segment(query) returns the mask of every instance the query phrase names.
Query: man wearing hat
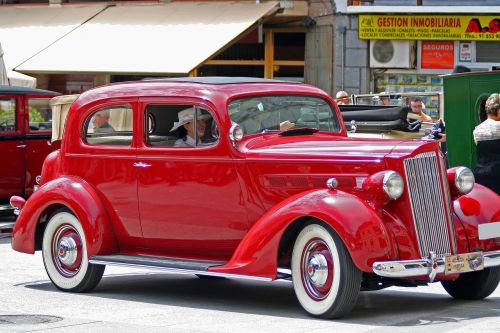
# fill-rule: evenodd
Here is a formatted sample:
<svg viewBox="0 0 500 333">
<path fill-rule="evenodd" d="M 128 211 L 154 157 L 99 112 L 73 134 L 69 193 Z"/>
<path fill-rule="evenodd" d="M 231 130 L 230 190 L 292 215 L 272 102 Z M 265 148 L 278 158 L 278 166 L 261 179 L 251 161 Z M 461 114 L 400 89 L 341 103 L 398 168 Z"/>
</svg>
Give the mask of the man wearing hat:
<svg viewBox="0 0 500 333">
<path fill-rule="evenodd" d="M 200 139 L 204 134 L 206 126 L 206 121 L 210 116 L 207 114 L 198 114 L 196 128 L 197 136 L 195 132 L 195 126 L 194 117 L 195 107 L 191 107 L 181 110 L 178 114 L 178 122 L 174 122 L 174 124 L 170 132 L 183 127 L 184 131 L 179 131 L 183 135 L 175 142 L 174 146 L 183 147 L 183 146 L 187 147 L 196 146 L 196 137 L 200 143 Z"/>
</svg>

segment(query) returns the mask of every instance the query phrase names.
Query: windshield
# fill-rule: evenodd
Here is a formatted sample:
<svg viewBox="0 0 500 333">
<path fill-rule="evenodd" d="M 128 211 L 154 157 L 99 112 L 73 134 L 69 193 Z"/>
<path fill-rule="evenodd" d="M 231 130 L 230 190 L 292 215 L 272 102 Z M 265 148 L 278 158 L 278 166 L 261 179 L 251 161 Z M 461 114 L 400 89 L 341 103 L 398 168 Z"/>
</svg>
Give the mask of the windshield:
<svg viewBox="0 0 500 333">
<path fill-rule="evenodd" d="M 243 129 L 245 134 L 252 134 L 267 131 L 285 131 L 294 128 L 316 128 L 323 131 L 336 132 L 340 132 L 340 125 L 335 113 L 332 109 L 331 105 L 325 100 L 317 97 L 303 96 L 279 95 L 281 96 L 261 96 L 237 99 L 229 103 L 228 110 L 232 122 L 239 124 Z"/>
</svg>

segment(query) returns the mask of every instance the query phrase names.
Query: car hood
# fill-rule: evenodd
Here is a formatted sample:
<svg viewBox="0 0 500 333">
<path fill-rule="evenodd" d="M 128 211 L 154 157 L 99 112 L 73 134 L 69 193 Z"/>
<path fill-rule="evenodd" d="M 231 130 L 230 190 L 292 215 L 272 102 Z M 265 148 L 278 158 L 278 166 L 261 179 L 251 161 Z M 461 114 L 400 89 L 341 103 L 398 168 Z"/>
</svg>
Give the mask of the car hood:
<svg viewBox="0 0 500 333">
<path fill-rule="evenodd" d="M 239 144 L 239 150 L 251 159 L 267 158 L 286 159 L 312 159 L 316 160 L 329 159 L 333 159 L 364 161 L 382 161 L 386 156 L 390 154 L 395 157 L 400 157 L 412 155 L 423 146 L 429 144 L 421 140 L 412 140 L 372 139 L 341 137 L 323 134 L 317 134 L 306 136 L 283 137 L 276 134 L 265 134 L 256 137 L 250 138 Z"/>
</svg>

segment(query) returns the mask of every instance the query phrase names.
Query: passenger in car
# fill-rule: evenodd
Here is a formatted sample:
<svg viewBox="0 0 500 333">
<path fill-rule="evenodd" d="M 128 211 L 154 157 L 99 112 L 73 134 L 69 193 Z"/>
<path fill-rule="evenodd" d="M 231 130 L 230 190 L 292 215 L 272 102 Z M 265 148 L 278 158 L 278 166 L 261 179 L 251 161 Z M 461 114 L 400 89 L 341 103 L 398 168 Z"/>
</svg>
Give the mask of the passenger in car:
<svg viewBox="0 0 500 333">
<path fill-rule="evenodd" d="M 115 131 L 115 130 L 109 123 L 110 114 L 110 110 L 103 110 L 98 112 L 92 117 L 92 121 L 94 133 L 110 133 Z"/>
<path fill-rule="evenodd" d="M 351 104 L 351 101 L 349 96 L 347 92 L 345 91 L 340 91 L 336 93 L 336 97 L 335 100 L 339 105 L 344 104 Z"/>
<path fill-rule="evenodd" d="M 416 117 L 417 120 L 421 122 L 432 122 L 432 118 L 424 112 L 425 106 L 421 98 L 417 97 L 413 97 L 410 102 L 410 106 L 412 111 L 414 115 L 410 113 L 408 114 L 408 118 L 413 119 Z"/>
<path fill-rule="evenodd" d="M 174 124 L 170 132 L 182 128 L 186 131 L 182 131 L 182 137 L 177 140 L 174 145 L 178 147 L 187 146 L 196 146 L 196 142 L 200 143 L 200 138 L 204 136 L 206 125 L 206 120 L 211 117 L 207 114 L 198 115 L 197 120 L 197 125 L 196 127 L 197 133 L 195 133 L 194 112 L 194 108 L 190 107 L 179 112 L 178 115 L 178 122 L 174 122 Z"/>
</svg>

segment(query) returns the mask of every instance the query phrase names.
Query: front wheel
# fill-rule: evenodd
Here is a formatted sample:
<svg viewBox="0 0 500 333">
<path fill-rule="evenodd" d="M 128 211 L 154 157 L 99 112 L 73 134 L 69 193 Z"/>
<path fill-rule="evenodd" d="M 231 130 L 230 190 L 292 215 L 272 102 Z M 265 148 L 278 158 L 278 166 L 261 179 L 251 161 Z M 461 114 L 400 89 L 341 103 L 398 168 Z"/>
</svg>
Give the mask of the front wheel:
<svg viewBox="0 0 500 333">
<path fill-rule="evenodd" d="M 485 298 L 495 291 L 500 281 L 500 267 L 491 267 L 480 271 L 461 274 L 457 280 L 453 281 L 441 281 L 442 285 L 449 295 L 457 299 L 470 300 L 477 300 Z"/>
<path fill-rule="evenodd" d="M 55 286 L 63 291 L 84 292 L 92 290 L 100 281 L 104 272 L 105 266 L 101 265 L 89 264 L 88 259 L 85 234 L 81 225 L 76 216 L 66 211 L 59 211 L 51 217 L 47 225 L 44 233 L 42 247 L 43 259 L 46 271 L 49 277 Z"/>
<path fill-rule="evenodd" d="M 295 292 L 298 300 L 307 313 L 313 316 L 321 318 L 339 318 L 350 312 L 356 303 L 360 289 L 362 273 L 353 263 L 350 255 L 338 235 L 327 227 L 319 224 L 308 224 L 299 234 L 294 245 L 292 255 L 292 278 Z"/>
</svg>

